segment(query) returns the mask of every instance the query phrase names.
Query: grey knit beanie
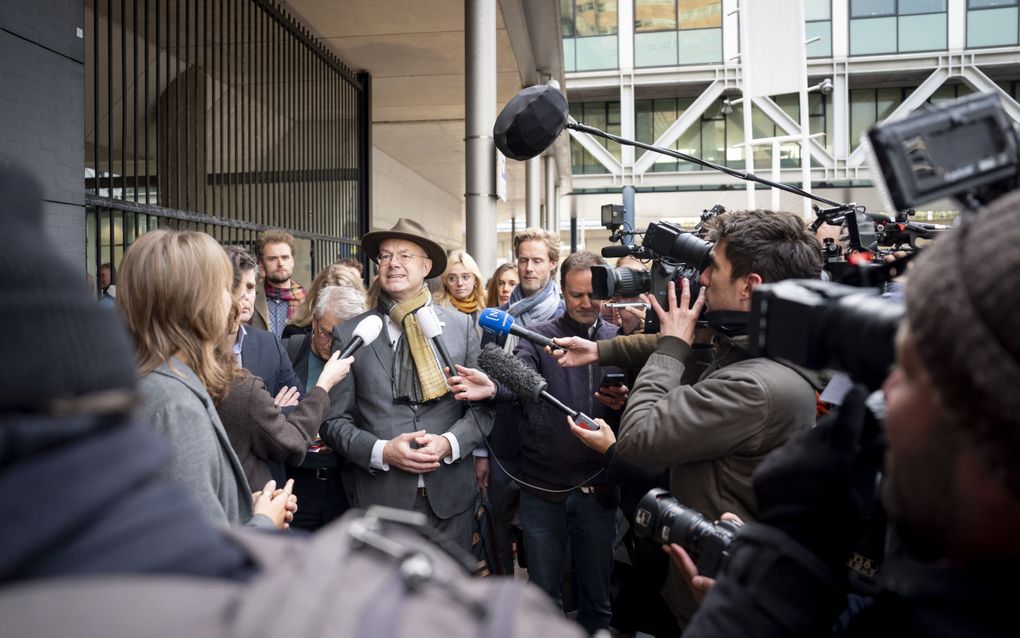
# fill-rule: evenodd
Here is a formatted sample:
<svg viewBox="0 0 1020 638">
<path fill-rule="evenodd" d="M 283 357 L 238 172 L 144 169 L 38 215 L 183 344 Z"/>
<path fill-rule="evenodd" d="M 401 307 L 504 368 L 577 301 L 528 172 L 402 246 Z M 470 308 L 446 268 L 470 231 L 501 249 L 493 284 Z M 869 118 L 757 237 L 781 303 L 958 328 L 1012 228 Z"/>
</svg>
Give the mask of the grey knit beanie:
<svg viewBox="0 0 1020 638">
<path fill-rule="evenodd" d="M 961 226 L 920 255 L 907 285 L 907 317 L 918 352 L 947 408 L 960 417 L 960 425 L 975 435 L 975 440 L 999 457 L 997 464 L 1008 473 L 1012 488 L 1020 486 L 1020 312 L 1020 190 L 998 199 L 986 210 L 966 215 Z"/>
<path fill-rule="evenodd" d="M 32 177 L 21 170 L 0 164 L 0 236 L 5 241 L 0 256 L 0 298 L 3 302 L 0 354 L 4 363 L 0 386 L 0 412 L 45 410 L 54 399 L 74 398 L 102 390 L 130 389 L 135 386 L 134 355 L 127 335 L 115 311 L 98 303 L 86 290 L 83 271 L 73 268 L 53 247 L 43 231 L 41 217 L 41 192 Z"/>
</svg>

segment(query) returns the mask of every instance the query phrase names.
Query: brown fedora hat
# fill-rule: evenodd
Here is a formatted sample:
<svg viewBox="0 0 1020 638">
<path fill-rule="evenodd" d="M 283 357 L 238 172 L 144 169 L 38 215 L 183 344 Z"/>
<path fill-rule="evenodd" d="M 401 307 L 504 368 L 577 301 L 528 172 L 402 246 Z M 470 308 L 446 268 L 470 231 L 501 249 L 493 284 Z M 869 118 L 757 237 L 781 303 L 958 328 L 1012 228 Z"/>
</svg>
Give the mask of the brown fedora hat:
<svg viewBox="0 0 1020 638">
<path fill-rule="evenodd" d="M 438 244 L 428 238 L 428 234 L 423 226 L 414 220 L 401 217 L 390 230 L 370 232 L 362 237 L 362 246 L 369 258 L 377 262 L 381 243 L 388 239 L 400 239 L 412 242 L 421 247 L 432 262 L 432 267 L 426 277 L 430 278 L 438 276 L 445 270 L 447 263 L 446 251 Z"/>
</svg>

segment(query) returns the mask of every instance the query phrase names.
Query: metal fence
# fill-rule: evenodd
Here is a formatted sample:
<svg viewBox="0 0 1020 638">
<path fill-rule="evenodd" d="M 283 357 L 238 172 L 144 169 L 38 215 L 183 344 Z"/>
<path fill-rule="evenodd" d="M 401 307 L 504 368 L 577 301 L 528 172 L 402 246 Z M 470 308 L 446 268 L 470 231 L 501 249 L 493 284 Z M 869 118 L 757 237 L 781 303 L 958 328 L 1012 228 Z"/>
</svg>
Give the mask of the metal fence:
<svg viewBox="0 0 1020 638">
<path fill-rule="evenodd" d="M 269 0 L 86 0 L 86 188 L 89 271 L 95 273 L 104 262 L 116 265 L 132 240 L 155 227 L 203 230 L 226 244 L 251 246 L 261 229 L 283 228 L 298 238 L 297 265 L 312 274 L 338 257 L 360 256 L 358 240 L 369 228 L 370 75 L 353 72 L 280 5 Z"/>
</svg>

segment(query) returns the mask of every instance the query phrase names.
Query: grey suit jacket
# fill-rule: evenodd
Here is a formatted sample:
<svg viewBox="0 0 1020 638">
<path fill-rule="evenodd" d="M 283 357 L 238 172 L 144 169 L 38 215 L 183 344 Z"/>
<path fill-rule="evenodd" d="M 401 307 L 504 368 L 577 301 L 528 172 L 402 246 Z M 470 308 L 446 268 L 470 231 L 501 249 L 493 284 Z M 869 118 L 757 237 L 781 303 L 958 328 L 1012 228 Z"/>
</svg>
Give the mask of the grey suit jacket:
<svg viewBox="0 0 1020 638">
<path fill-rule="evenodd" d="M 425 404 L 413 405 L 395 403 L 393 397 L 393 371 L 394 353 L 385 327 L 375 342 L 356 353 L 350 375 L 331 390 L 332 409 L 329 417 L 320 430 L 321 436 L 334 450 L 348 458 L 353 464 L 346 477 L 348 493 L 353 507 L 365 507 L 376 504 L 412 510 L 415 501 L 418 476 L 391 466 L 387 472 L 370 469 L 372 447 L 377 441 L 391 439 L 400 434 L 422 430 L 435 434 L 451 433 L 458 439 L 460 457 L 449 464 L 442 461 L 438 469 L 423 475 L 429 502 L 436 515 L 445 519 L 462 513 L 474 504 L 476 492 L 471 451 L 483 442 L 483 433 L 488 434 L 494 422 L 490 406 L 477 404 L 471 407 L 449 394 Z M 479 338 L 469 317 L 455 310 L 436 306 L 436 313 L 444 324 L 442 339 L 454 362 L 474 368 L 479 352 Z M 360 320 L 371 314 L 383 315 L 373 309 L 346 321 L 334 330 L 333 349 L 340 349 L 347 343 Z"/>
<path fill-rule="evenodd" d="M 136 412 L 138 420 L 163 435 L 172 445 L 171 459 L 164 472 L 169 478 L 187 489 L 198 506 L 212 522 L 236 525 L 247 524 L 252 517 L 252 498 L 246 477 L 205 386 L 190 368 L 178 360 L 172 359 L 173 370 L 165 363 L 140 379 L 139 390 L 142 401 Z"/>
</svg>

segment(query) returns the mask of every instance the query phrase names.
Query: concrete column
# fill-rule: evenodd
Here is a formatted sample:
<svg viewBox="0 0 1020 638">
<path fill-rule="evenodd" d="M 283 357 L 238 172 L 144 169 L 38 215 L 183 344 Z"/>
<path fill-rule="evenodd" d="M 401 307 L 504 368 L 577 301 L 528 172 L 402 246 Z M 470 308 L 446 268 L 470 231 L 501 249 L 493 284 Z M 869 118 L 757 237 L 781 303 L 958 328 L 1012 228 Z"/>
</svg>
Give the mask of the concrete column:
<svg viewBox="0 0 1020 638">
<path fill-rule="evenodd" d="M 545 195 L 546 229 L 558 233 L 556 209 L 556 201 L 557 171 L 555 157 L 548 154 L 545 158 Z"/>
<path fill-rule="evenodd" d="M 466 249 L 475 259 L 483 273 L 492 273 L 496 268 L 497 226 L 495 182 L 495 148 L 491 131 L 496 117 L 497 92 L 496 41 L 496 0 L 465 0 L 465 91 L 466 209 Z"/>
<path fill-rule="evenodd" d="M 526 227 L 535 227 L 540 226 L 541 204 L 541 165 L 542 161 L 539 155 L 525 162 L 526 182 Z"/>
<path fill-rule="evenodd" d="M 966 22 L 967 0 L 950 0 L 947 4 L 948 48 L 949 52 L 960 52 L 964 51 L 966 44 Z"/>
<path fill-rule="evenodd" d="M 625 210 L 624 215 L 624 222 L 627 230 L 635 230 L 635 220 L 636 216 L 635 203 L 635 187 L 632 185 L 627 185 L 622 188 L 623 205 Z M 634 240 L 633 236 L 624 236 L 624 242 L 628 245 L 634 245 Z"/>
</svg>

